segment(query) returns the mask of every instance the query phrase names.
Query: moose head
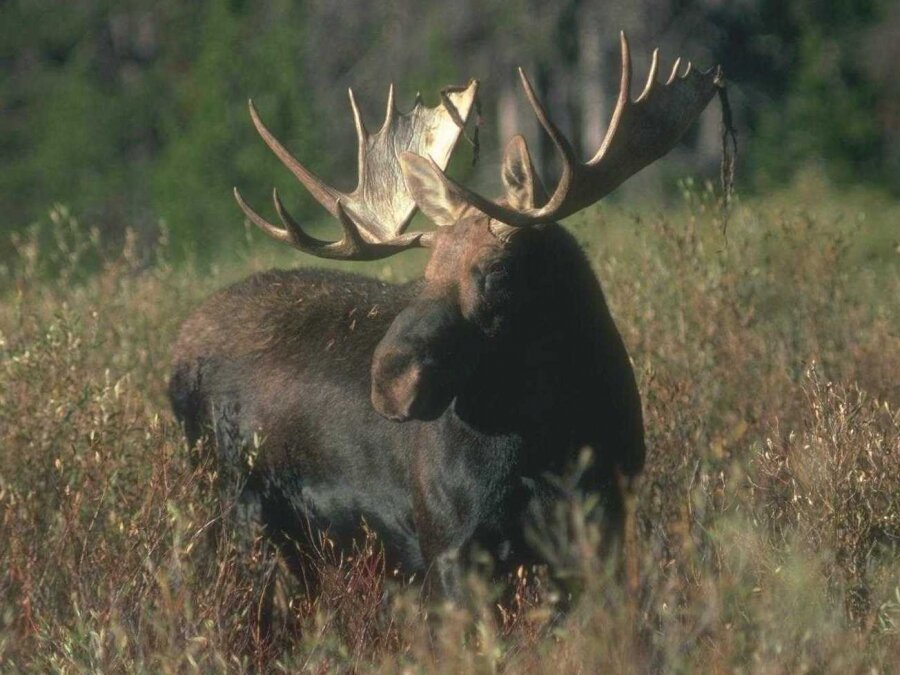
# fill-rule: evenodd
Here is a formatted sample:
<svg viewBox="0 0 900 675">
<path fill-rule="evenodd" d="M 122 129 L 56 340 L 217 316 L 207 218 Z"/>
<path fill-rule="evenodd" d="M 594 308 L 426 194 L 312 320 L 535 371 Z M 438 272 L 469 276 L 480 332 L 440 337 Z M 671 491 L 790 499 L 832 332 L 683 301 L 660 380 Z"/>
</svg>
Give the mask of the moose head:
<svg viewBox="0 0 900 675">
<path fill-rule="evenodd" d="M 419 294 L 396 318 L 374 352 L 371 369 L 371 402 L 380 414 L 395 421 L 437 419 L 463 386 L 481 355 L 499 342 L 526 300 L 530 284 L 529 252 L 541 245 L 540 233 L 546 226 L 594 204 L 631 176 L 669 151 L 680 139 L 724 82 L 719 67 L 701 72 L 676 60 L 665 83 L 658 82 L 659 57 L 655 50 L 644 89 L 636 99 L 631 98 L 631 58 L 627 39 L 621 34 L 621 86 L 608 130 L 598 152 L 584 164 L 549 116 L 524 72 L 519 70 L 522 87 L 540 123 L 561 158 L 561 177 L 549 196 L 536 172 L 524 138 L 516 135 L 506 146 L 502 167 L 505 195 L 497 200 L 487 199 L 444 174 L 452 150 L 476 101 L 478 82 L 443 91 L 441 105 L 427 109 L 418 97 L 413 110 L 401 115 L 394 106 L 393 86 L 389 92 L 386 119 L 377 133 L 367 131 L 352 91 L 349 95 L 358 138 L 358 185 L 351 194 L 336 191 L 299 163 L 265 127 L 251 101 L 250 115 L 263 140 L 312 195 L 340 222 L 344 237 L 333 243 L 306 234 L 273 191 L 274 205 L 284 227 L 273 225 L 248 206 L 235 188 L 235 198 L 247 217 L 271 237 L 317 257 L 342 260 L 377 260 L 417 246 L 432 249 Z M 417 206 L 438 227 L 434 232 L 406 231 Z"/>
</svg>

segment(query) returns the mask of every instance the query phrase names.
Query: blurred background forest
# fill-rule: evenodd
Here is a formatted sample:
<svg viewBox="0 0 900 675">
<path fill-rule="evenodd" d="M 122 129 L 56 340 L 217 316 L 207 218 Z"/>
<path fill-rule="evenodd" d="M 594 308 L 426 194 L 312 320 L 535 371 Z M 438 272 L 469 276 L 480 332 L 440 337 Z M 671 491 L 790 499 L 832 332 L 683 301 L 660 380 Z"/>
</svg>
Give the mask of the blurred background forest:
<svg viewBox="0 0 900 675">
<path fill-rule="evenodd" d="M 352 85 L 371 124 L 381 117 L 388 83 L 396 82 L 400 110 L 408 108 L 417 89 L 433 105 L 440 87 L 478 77 L 483 83 L 482 161 L 466 179 L 488 188 L 498 182 L 498 151 L 512 134 L 523 131 L 545 166 L 553 160 L 519 91 L 514 68 L 521 64 L 532 74 L 562 128 L 586 155 L 600 144 L 616 91 L 619 63 L 616 34 L 623 28 L 631 39 L 637 81 L 644 75 L 653 46 L 661 46 L 663 69 L 679 54 L 702 67 L 722 63 L 728 77 L 740 142 L 739 183 L 744 193 L 778 188 L 809 169 L 839 187 L 862 183 L 896 194 L 900 185 L 900 3 L 884 0 L 649 0 L 602 2 L 598 0 L 456 0 L 449 2 L 322 0 L 253 3 L 240 0 L 66 0 L 8 0 L 0 3 L 0 246 L 12 233 L 47 218 L 54 204 L 66 204 L 74 215 L 114 241 L 129 226 L 144 243 L 155 241 L 164 222 L 176 251 L 207 251 L 242 235 L 230 188 L 237 184 L 253 202 L 263 207 L 273 184 L 291 197 L 294 212 L 315 220 L 323 215 L 258 139 L 247 114 L 246 99 L 252 96 L 268 125 L 302 161 L 338 187 L 351 187 L 355 178 L 355 139 L 346 91 Z M 717 176 L 720 112 L 712 106 L 670 160 L 646 171 L 629 191 L 663 199 L 683 175 Z M 457 162 L 456 173 L 472 172 L 466 160 Z"/>
</svg>

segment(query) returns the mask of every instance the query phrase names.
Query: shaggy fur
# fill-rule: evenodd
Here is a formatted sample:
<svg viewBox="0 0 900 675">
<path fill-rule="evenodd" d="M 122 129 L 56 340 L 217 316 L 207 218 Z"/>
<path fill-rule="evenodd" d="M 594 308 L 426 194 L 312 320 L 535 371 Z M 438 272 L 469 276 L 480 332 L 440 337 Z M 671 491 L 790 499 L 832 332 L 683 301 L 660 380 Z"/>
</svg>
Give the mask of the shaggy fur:
<svg viewBox="0 0 900 675">
<path fill-rule="evenodd" d="M 561 495 L 555 477 L 571 471 L 585 445 L 594 450 L 593 466 L 580 474 L 578 487 L 604 496 L 606 522 L 613 533 L 621 526 L 621 497 L 616 475 L 640 472 L 645 452 L 640 402 L 630 363 L 596 278 L 575 240 L 558 225 L 530 228 L 503 243 L 491 234 L 487 217 L 467 217 L 451 228 L 442 228 L 423 281 L 397 286 L 350 274 L 319 270 L 271 271 L 251 277 L 212 296 L 185 323 L 176 344 L 170 390 L 172 406 L 192 445 L 205 437 L 216 451 L 220 477 L 242 510 L 260 522 L 277 542 L 309 547 L 322 530 L 340 546 L 350 546 L 363 521 L 380 536 L 390 566 L 429 577 L 443 594 L 458 597 L 461 568 L 473 547 L 491 553 L 501 569 L 541 560 L 527 533 L 536 506 L 545 507 Z"/>
</svg>

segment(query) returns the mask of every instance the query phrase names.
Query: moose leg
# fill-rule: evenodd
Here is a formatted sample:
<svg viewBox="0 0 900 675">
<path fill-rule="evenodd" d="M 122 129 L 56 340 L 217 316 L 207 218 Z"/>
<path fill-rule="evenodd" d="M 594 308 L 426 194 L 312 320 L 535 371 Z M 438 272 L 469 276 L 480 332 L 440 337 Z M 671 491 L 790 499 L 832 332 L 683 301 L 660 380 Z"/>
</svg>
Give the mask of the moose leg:
<svg viewBox="0 0 900 675">
<path fill-rule="evenodd" d="M 454 603 L 462 603 L 464 596 L 463 545 L 466 539 L 457 527 L 452 527 L 450 522 L 436 518 L 420 510 L 416 517 L 423 559 L 426 566 L 424 582 L 424 591 L 429 601 L 446 599 Z"/>
<path fill-rule="evenodd" d="M 178 422 L 183 426 L 185 435 L 189 447 L 192 451 L 204 435 L 204 430 L 208 424 L 206 412 L 208 407 L 205 403 L 200 384 L 200 373 L 201 367 L 199 363 L 188 362 L 178 364 L 170 379 L 168 387 L 168 394 L 173 411 Z"/>
<path fill-rule="evenodd" d="M 210 459 L 216 467 L 216 488 L 218 492 L 218 517 L 207 531 L 210 547 L 222 553 L 227 551 L 236 557 L 236 575 L 245 581 L 250 591 L 249 601 L 252 607 L 253 625 L 253 640 L 258 641 L 268 639 L 274 590 L 275 558 L 270 544 L 262 537 L 263 521 L 260 479 L 243 469 L 242 455 L 243 451 L 238 420 L 239 407 L 233 403 L 216 406 L 207 399 L 202 388 L 203 362 L 180 363 L 169 382 L 169 395 L 176 418 L 183 425 L 192 464 L 195 469 L 206 468 Z M 215 456 L 208 452 L 214 448 Z"/>
<path fill-rule="evenodd" d="M 425 592 L 429 600 L 448 600 L 458 605 L 464 602 L 465 565 L 468 561 L 470 544 L 476 525 L 464 516 L 472 510 L 450 501 L 447 486 L 434 483 L 416 496 L 415 519 L 423 559 L 426 567 Z"/>
<path fill-rule="evenodd" d="M 447 414 L 443 417 L 439 435 L 423 441 L 423 447 L 433 446 L 428 452 L 416 453 L 413 462 L 413 503 L 415 524 L 423 557 L 428 570 L 427 590 L 436 592 L 442 597 L 458 603 L 465 601 L 465 574 L 476 557 L 472 554 L 479 551 L 494 555 L 503 549 L 513 501 L 510 487 L 519 443 L 518 438 L 498 435 L 486 439 L 479 436 L 456 416 Z"/>
<path fill-rule="evenodd" d="M 503 511 L 506 505 L 501 499 L 494 502 L 480 502 L 476 500 L 458 511 L 441 511 L 436 514 L 425 514 L 418 524 L 422 553 L 427 567 L 426 578 L 426 591 L 431 598 L 443 598 L 460 605 L 466 602 L 466 574 L 474 572 L 501 576 L 523 562 L 521 555 L 524 549 L 519 543 L 521 537 L 513 536 L 514 542 L 509 537 L 516 525 L 510 520 L 503 518 L 501 523 L 478 517 L 486 512 L 493 514 Z M 469 518 L 460 518 L 460 514 L 466 514 Z"/>
<path fill-rule="evenodd" d="M 256 476 L 250 476 L 233 507 L 233 515 L 230 519 L 229 544 L 233 544 L 238 575 L 247 586 L 247 603 L 250 608 L 252 639 L 255 644 L 267 643 L 272 635 L 273 612 L 277 572 L 277 548 L 266 534 L 264 522 L 264 508 Z"/>
<path fill-rule="evenodd" d="M 218 490 L 222 521 L 228 531 L 246 547 L 252 543 L 256 536 L 255 530 L 260 523 L 261 513 L 261 505 L 257 487 L 250 479 L 251 473 L 245 462 L 245 449 L 240 426 L 240 403 L 227 400 L 211 404 L 211 411 L 216 451 L 217 468 L 216 483 Z"/>
<path fill-rule="evenodd" d="M 272 610 L 275 586 L 276 559 L 274 547 L 264 534 L 263 478 L 246 464 L 247 449 L 240 426 L 240 402 L 226 400 L 210 407 L 216 448 L 217 470 L 217 483 L 222 523 L 221 545 L 235 557 L 235 567 L 239 580 L 245 585 L 251 617 L 252 638 L 255 643 L 268 641 L 271 634 Z"/>
<path fill-rule="evenodd" d="M 433 567 L 430 573 L 433 580 L 433 584 L 439 586 L 441 596 L 458 604 L 464 600 L 463 581 L 463 570 L 460 558 L 460 550 L 455 547 L 434 556 Z"/>
</svg>

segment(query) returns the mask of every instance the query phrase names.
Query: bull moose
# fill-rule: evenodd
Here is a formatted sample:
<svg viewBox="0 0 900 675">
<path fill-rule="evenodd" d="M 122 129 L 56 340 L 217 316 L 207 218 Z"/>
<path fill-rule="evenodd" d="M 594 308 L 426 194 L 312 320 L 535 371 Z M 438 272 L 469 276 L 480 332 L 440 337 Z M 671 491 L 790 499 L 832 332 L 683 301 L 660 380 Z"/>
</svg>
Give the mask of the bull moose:
<svg viewBox="0 0 900 675">
<path fill-rule="evenodd" d="M 274 206 L 283 227 L 266 222 L 234 189 L 236 200 L 248 219 L 274 238 L 313 256 L 343 261 L 381 259 L 418 246 L 432 249 L 422 280 L 396 285 L 349 273 L 318 269 L 274 270 L 254 275 L 209 297 L 184 323 L 174 348 L 169 398 L 190 442 L 214 451 L 221 481 L 230 476 L 234 508 L 282 545 L 309 546 L 322 531 L 340 546 L 350 546 L 364 521 L 378 536 L 389 564 L 424 578 L 443 597 L 459 598 L 462 572 L 473 548 L 491 553 L 500 569 L 541 560 L 527 532 L 533 507 L 553 498 L 556 477 L 568 471 L 585 445 L 594 451 L 594 463 L 579 474 L 578 489 L 602 495 L 602 523 L 613 536 L 622 527 L 622 478 L 640 473 L 646 457 L 641 403 L 629 358 L 588 260 L 572 236 L 556 222 L 596 202 L 675 145 L 723 84 L 719 67 L 702 72 L 676 61 L 665 84 L 657 81 L 658 55 L 655 51 L 644 91 L 632 100 L 630 50 L 621 35 L 621 79 L 617 102 L 602 147 L 584 164 L 546 112 L 522 69 L 518 70 L 525 95 L 562 161 L 561 177 L 549 197 L 536 174 L 524 139 L 517 135 L 507 145 L 502 165 L 503 197 L 495 201 L 471 191 L 443 173 L 476 102 L 478 81 L 444 90 L 437 107 L 425 107 L 419 97 L 410 112 L 398 113 L 391 88 L 384 123 L 376 133 L 368 132 L 351 90 L 350 99 L 358 140 L 358 185 L 352 193 L 339 193 L 298 162 L 269 131 L 250 102 L 251 119 L 266 145 L 343 227 L 340 241 L 326 242 L 305 232 L 273 192 Z M 433 231 L 406 231 L 417 207 L 437 228 Z"/>
</svg>

